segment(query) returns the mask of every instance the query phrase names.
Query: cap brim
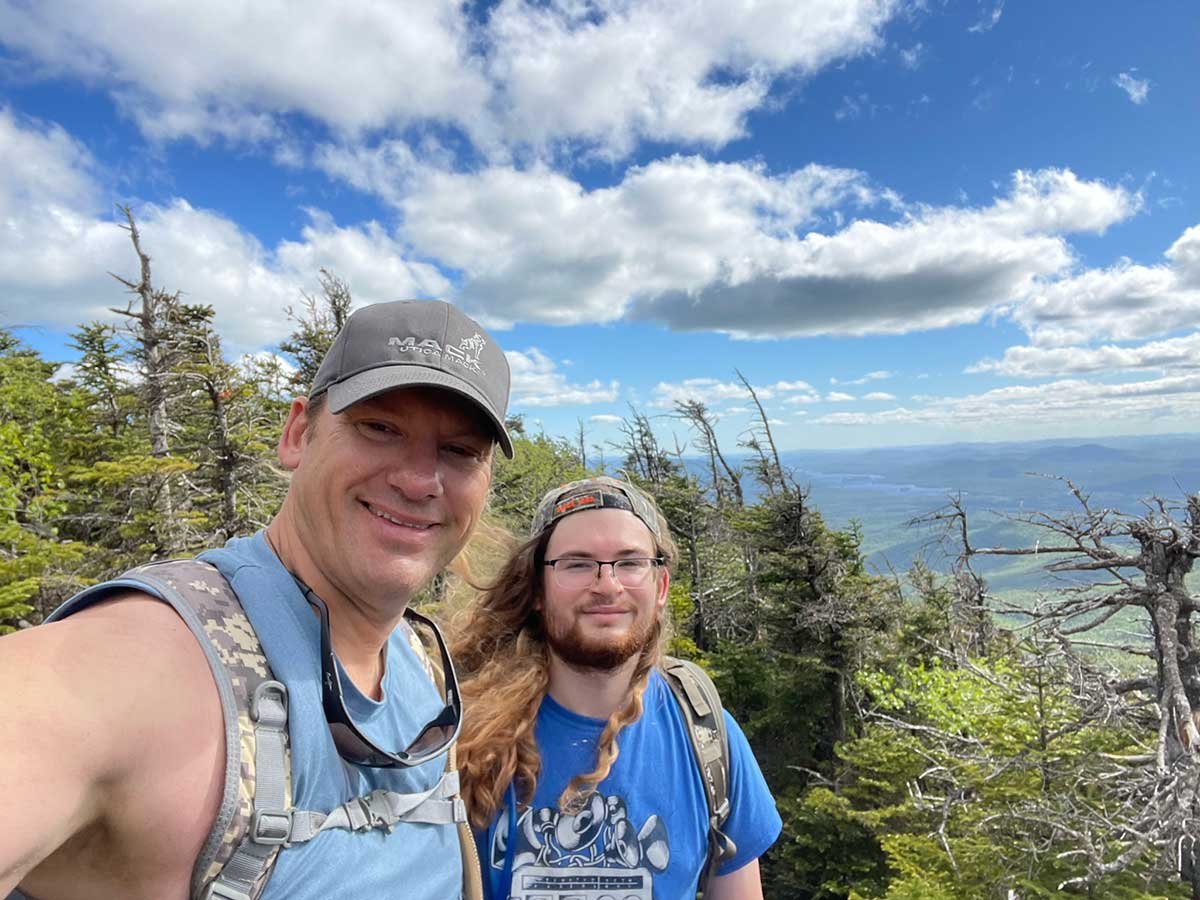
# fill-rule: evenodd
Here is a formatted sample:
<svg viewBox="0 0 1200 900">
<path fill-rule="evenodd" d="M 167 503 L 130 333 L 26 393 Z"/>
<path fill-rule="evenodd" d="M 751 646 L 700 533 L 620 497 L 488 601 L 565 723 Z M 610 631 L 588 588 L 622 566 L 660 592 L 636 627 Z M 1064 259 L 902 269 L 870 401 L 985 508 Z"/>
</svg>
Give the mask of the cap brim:
<svg viewBox="0 0 1200 900">
<path fill-rule="evenodd" d="M 493 426 L 497 441 L 507 458 L 513 458 L 513 446 L 502 419 L 482 393 L 462 379 L 448 372 L 423 365 L 396 363 L 363 371 L 328 387 L 328 408 L 331 413 L 338 414 L 355 404 L 395 389 L 422 386 L 436 387 L 454 392 L 471 402 L 484 414 Z"/>
</svg>

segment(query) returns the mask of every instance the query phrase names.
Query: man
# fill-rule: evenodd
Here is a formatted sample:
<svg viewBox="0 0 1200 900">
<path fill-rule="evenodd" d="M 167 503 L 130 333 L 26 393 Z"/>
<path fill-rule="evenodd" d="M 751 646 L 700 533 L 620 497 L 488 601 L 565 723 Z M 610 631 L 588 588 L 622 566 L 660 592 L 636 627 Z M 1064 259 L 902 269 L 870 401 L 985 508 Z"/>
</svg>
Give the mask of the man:
<svg viewBox="0 0 1200 900">
<path fill-rule="evenodd" d="M 445 748 L 457 728 L 457 696 L 433 683 L 404 619 L 409 601 L 460 551 L 480 516 L 489 490 L 493 444 L 513 453 L 504 425 L 510 377 L 505 356 L 478 325 L 444 302 L 399 302 L 362 307 L 350 317 L 323 361 L 308 396 L 293 401 L 278 446 L 278 459 L 292 474 L 285 502 L 266 530 L 200 557 L 217 570 L 179 589 L 237 596 L 253 633 L 216 634 L 212 644 L 239 652 L 256 634 L 278 686 L 255 698 L 250 713 L 264 730 L 254 754 L 241 756 L 242 780 L 256 766 L 255 840 L 205 893 L 213 874 L 204 870 L 238 801 L 237 757 L 238 725 L 219 694 L 230 681 L 177 609 L 157 597 L 116 584 L 91 590 L 68 617 L 0 640 L 0 681 L 6 692 L 0 753 L 0 897 L 13 888 L 36 900 L 184 900 L 188 897 L 255 897 L 267 872 L 254 870 L 268 857 L 274 861 L 263 900 L 387 897 L 442 900 L 460 896 L 463 875 L 454 821 L 410 814 L 441 790 Z M 265 764 L 277 702 L 286 700 L 292 809 L 276 811 L 261 799 L 271 793 L 282 799 L 287 772 Z"/>
<path fill-rule="evenodd" d="M 706 867 L 710 836 L 709 806 L 682 708 L 663 677 L 664 611 L 676 548 L 653 501 L 629 483 L 601 476 L 551 490 L 538 506 L 529 540 L 517 550 L 494 585 L 460 615 L 455 648 L 469 711 L 458 747 L 464 794 L 476 832 L 491 900 L 559 900 L 608 897 L 671 900 L 693 898 Z M 778 837 L 782 822 L 741 729 L 722 711 L 728 733 L 730 814 L 721 829 L 737 846 L 704 890 L 705 900 L 762 900 L 758 858 Z"/>
</svg>

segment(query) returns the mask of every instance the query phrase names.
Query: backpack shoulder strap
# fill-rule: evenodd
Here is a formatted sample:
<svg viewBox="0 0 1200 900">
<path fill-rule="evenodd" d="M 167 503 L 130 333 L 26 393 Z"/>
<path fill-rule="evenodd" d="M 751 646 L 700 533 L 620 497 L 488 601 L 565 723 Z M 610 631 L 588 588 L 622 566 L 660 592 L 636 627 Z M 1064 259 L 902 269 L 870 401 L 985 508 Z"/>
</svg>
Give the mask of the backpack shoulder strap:
<svg viewBox="0 0 1200 900">
<path fill-rule="evenodd" d="M 196 900 L 253 900 L 262 891 L 282 841 L 270 842 L 270 835 L 290 808 L 290 756 L 286 724 L 287 702 L 285 687 L 274 679 L 261 646 L 237 596 L 221 573 L 211 564 L 191 559 L 153 563 L 133 569 L 121 576 L 78 594 L 53 613 L 48 621 L 62 618 L 121 590 L 138 590 L 161 598 L 171 606 L 193 632 L 208 661 L 219 694 L 224 721 L 226 753 L 225 782 L 220 809 L 194 866 L 189 896 Z"/>
<path fill-rule="evenodd" d="M 462 846 L 466 900 L 482 900 L 481 875 L 452 760 L 442 778 L 429 790 L 407 795 L 380 789 L 353 799 L 329 812 L 298 810 L 292 804 L 287 688 L 273 677 L 266 656 L 236 593 L 214 565 L 197 560 L 173 560 L 139 567 L 71 598 L 46 620 L 57 620 L 121 591 L 139 590 L 167 601 L 197 637 L 216 682 L 225 723 L 226 762 L 225 783 L 221 807 L 194 866 L 189 896 L 193 900 L 257 900 L 265 887 L 281 847 L 307 842 L 328 829 L 391 831 L 399 822 L 457 825 Z M 411 628 L 407 635 L 435 681 L 440 676 Z"/>
<path fill-rule="evenodd" d="M 470 826 L 465 817 L 465 808 L 457 789 L 453 798 L 464 810 L 462 819 L 456 822 L 460 846 L 463 874 L 463 900 L 483 900 L 482 867 L 478 852 Z M 406 619 L 401 624 L 405 631 L 408 642 L 422 663 L 427 673 L 441 691 L 445 690 L 445 675 L 435 658 Z M 446 775 L 457 779 L 456 746 L 452 744 L 447 754 Z"/>
<path fill-rule="evenodd" d="M 729 793 L 729 757 L 727 729 L 718 692 L 709 675 L 695 662 L 666 656 L 662 667 L 666 680 L 682 711 L 686 722 L 689 740 L 702 777 L 708 802 L 709 818 L 709 842 L 707 859 L 700 885 L 703 892 L 720 864 L 736 855 L 736 845 L 722 830 L 730 812 Z"/>
</svg>

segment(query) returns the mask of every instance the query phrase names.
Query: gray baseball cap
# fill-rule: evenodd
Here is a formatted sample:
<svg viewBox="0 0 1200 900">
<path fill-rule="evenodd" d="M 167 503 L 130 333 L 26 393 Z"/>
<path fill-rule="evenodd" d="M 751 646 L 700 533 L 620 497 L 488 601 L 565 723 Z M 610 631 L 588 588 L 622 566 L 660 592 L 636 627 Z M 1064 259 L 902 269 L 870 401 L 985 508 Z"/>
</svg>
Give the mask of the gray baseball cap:
<svg viewBox="0 0 1200 900">
<path fill-rule="evenodd" d="M 614 508 L 631 512 L 643 522 L 657 539 L 661 540 L 659 517 L 656 506 L 650 498 L 627 481 L 621 481 L 608 476 L 597 476 L 564 484 L 546 493 L 538 504 L 530 531 L 530 537 L 536 537 L 558 520 L 568 515 L 589 509 Z"/>
<path fill-rule="evenodd" d="M 352 313 L 335 339 L 320 366 L 309 392 L 310 398 L 327 392 L 329 412 L 336 414 L 361 401 L 397 388 L 420 386 L 440 387 L 457 393 L 474 403 L 495 427 L 497 441 L 508 459 L 513 457 L 513 446 L 504 424 L 510 389 L 510 369 L 503 352 L 480 325 L 450 304 L 440 301 L 396 301 L 363 306 Z"/>
</svg>

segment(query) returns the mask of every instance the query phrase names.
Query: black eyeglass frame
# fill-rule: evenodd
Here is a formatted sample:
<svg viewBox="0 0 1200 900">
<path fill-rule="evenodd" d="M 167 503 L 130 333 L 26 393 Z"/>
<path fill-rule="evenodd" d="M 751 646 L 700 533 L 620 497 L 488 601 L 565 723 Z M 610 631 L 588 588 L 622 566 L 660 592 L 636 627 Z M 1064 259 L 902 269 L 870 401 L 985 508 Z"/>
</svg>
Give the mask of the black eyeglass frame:
<svg viewBox="0 0 1200 900">
<path fill-rule="evenodd" d="M 305 583 L 296 579 L 307 601 L 317 612 L 320 624 L 320 642 L 322 701 L 325 716 L 336 748 L 343 759 L 353 764 L 377 768 L 416 767 L 444 755 L 457 740 L 462 722 L 462 706 L 451 656 L 441 631 L 431 619 L 409 608 L 404 611 L 404 618 L 410 622 L 428 627 L 434 634 L 441 657 L 445 704 L 441 712 L 424 726 L 405 750 L 392 752 L 380 748 L 361 731 L 347 710 L 331 638 L 328 607 Z M 438 730 L 444 732 L 444 739 L 427 748 L 421 747 L 428 735 L 435 735 Z"/>
<path fill-rule="evenodd" d="M 647 557 L 626 557 L 614 560 L 599 560 L 586 557 L 566 556 L 542 561 L 544 566 L 551 568 L 553 577 L 557 580 L 559 574 L 556 564 L 563 561 L 589 562 L 594 563 L 596 567 L 594 572 L 593 581 L 599 580 L 604 565 L 609 565 L 614 578 L 625 587 L 632 587 L 621 582 L 617 575 L 616 564 L 636 560 L 645 560 L 652 563 L 652 569 L 661 567 L 666 563 L 665 558 L 661 556 Z M 564 587 L 560 582 L 560 587 Z"/>
</svg>

